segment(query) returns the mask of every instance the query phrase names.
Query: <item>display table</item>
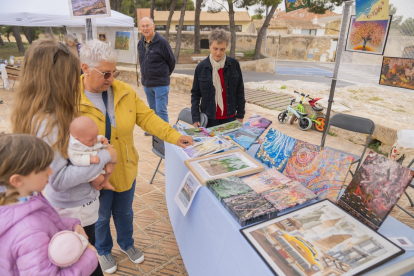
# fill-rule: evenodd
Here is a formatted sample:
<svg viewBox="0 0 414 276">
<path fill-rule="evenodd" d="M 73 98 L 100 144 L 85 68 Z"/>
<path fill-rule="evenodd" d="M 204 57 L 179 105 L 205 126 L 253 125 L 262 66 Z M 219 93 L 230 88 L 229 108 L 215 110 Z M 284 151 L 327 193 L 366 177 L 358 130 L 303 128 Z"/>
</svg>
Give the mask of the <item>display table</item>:
<svg viewBox="0 0 414 276">
<path fill-rule="evenodd" d="M 241 227 L 215 197 L 205 186 L 200 188 L 195 197 L 191 207 L 184 218 L 175 201 L 174 197 L 188 170 L 183 161 L 189 158 L 176 146 L 165 143 L 165 160 L 166 196 L 168 212 L 178 246 L 186 268 L 190 276 L 204 275 L 208 276 L 257 275 L 264 276 L 273 274 L 266 264 L 239 231 Z M 364 275 L 400 275 L 414 269 L 414 251 L 407 251 L 406 253 L 369 272 Z M 414 230 L 395 219 L 389 216 L 378 231 L 385 236 L 394 237 L 405 236 L 414 243 Z M 259 145 L 254 145 L 247 153 L 253 157 Z M 288 211 L 297 209 L 315 202 L 311 201 L 303 205 L 292 208 Z"/>
</svg>

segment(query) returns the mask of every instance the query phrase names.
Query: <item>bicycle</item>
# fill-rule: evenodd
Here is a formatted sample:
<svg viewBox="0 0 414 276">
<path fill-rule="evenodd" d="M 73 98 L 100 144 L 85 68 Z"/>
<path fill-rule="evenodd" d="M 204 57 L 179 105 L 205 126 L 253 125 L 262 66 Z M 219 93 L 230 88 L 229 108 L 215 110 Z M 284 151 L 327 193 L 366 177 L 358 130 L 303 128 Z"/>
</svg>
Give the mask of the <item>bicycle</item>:
<svg viewBox="0 0 414 276">
<path fill-rule="evenodd" d="M 316 131 L 321 132 L 323 132 L 325 127 L 325 117 L 321 116 L 316 117 L 316 112 L 321 110 L 322 112 L 323 108 L 318 108 L 314 105 L 315 99 L 311 97 L 307 94 L 301 93 L 297 91 L 293 92 L 296 93 L 302 96 L 302 97 L 296 108 L 296 110 L 304 114 L 305 114 L 305 110 L 303 105 L 302 105 L 304 98 L 308 98 L 312 101 L 309 101 L 310 104 L 314 112 L 314 113 L 310 119 L 311 119 L 312 123 L 312 125 Z M 293 124 L 297 119 L 296 115 L 292 115 L 290 122 L 290 124 Z M 304 115 L 307 116 L 307 115 L 308 114 Z"/>
<path fill-rule="evenodd" d="M 298 125 L 300 129 L 305 131 L 310 129 L 312 126 L 312 122 L 310 118 L 306 117 L 307 115 L 306 113 L 302 113 L 292 108 L 293 103 L 297 100 L 293 99 L 292 99 L 290 104 L 285 111 L 281 112 L 278 116 L 278 121 L 283 124 L 287 122 L 289 120 L 289 116 L 288 112 L 290 112 L 294 114 L 291 116 L 296 116 L 299 120 L 299 121 Z"/>
</svg>

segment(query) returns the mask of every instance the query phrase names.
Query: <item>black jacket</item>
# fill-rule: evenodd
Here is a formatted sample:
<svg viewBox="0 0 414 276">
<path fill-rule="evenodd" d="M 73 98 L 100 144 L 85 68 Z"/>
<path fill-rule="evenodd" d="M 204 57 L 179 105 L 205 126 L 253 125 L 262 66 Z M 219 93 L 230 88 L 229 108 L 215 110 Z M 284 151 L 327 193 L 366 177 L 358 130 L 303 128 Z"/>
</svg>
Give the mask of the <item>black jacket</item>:
<svg viewBox="0 0 414 276">
<path fill-rule="evenodd" d="M 142 78 L 141 79 L 142 84 L 147 87 L 162 86 L 166 86 L 170 85 L 170 76 L 173 71 L 175 67 L 175 58 L 171 48 L 167 40 L 156 32 L 155 33 L 152 43 L 148 46 L 148 50 L 146 52 L 145 45 L 145 36 L 142 36 L 138 43 L 139 63 L 140 61 L 141 74 Z"/>
<path fill-rule="evenodd" d="M 209 119 L 215 119 L 216 113 L 215 90 L 212 79 L 212 66 L 208 56 L 207 58 L 198 64 L 195 70 L 193 85 L 191 92 L 191 103 L 192 105 L 191 110 L 193 122 L 200 122 L 200 111 L 206 114 Z M 223 70 L 223 76 L 225 84 L 227 105 L 227 117 L 236 114 L 236 118 L 243 119 L 245 114 L 245 103 L 244 86 L 241 69 L 239 63 L 236 59 L 227 56 Z M 201 99 L 201 105 L 200 102 L 200 97 Z"/>
</svg>

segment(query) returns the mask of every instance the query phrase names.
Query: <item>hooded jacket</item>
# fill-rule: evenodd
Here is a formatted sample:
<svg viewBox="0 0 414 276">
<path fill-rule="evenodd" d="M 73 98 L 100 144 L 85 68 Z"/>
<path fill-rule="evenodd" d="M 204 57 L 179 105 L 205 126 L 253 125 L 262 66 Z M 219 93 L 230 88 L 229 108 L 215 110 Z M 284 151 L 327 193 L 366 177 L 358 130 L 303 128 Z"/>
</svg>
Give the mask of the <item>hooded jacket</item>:
<svg viewBox="0 0 414 276">
<path fill-rule="evenodd" d="M 40 193 L 36 196 L 32 196 L 29 201 L 22 203 L 0 206 L 0 275 L 4 276 L 11 275 L 34 275 L 38 276 L 45 275 L 89 275 L 96 269 L 98 262 L 97 257 L 94 251 L 88 248 L 84 252 L 78 261 L 71 266 L 61 269 L 57 266 L 51 263 L 48 257 L 48 250 L 49 242 L 56 233 L 65 230 L 69 230 L 73 231 L 76 225 L 80 224 L 80 220 L 68 218 L 61 218 L 56 211 L 44 197 Z"/>
</svg>

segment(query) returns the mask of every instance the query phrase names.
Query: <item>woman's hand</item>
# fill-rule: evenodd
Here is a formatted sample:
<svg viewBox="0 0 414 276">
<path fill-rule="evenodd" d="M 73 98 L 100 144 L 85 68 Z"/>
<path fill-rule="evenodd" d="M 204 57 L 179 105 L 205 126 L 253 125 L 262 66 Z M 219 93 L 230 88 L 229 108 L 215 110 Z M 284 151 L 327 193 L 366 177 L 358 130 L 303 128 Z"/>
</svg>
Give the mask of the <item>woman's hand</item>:
<svg viewBox="0 0 414 276">
<path fill-rule="evenodd" d="M 111 157 L 111 163 L 116 164 L 117 162 L 117 153 L 115 149 L 114 150 L 113 145 L 109 145 L 104 149 L 107 150 Z"/>
<path fill-rule="evenodd" d="M 242 123 L 243 123 L 243 119 L 240 119 L 236 118 L 236 120 L 237 120 Z"/>
<path fill-rule="evenodd" d="M 200 122 L 194 122 L 193 126 L 194 124 L 194 127 L 200 127 Z"/>
<path fill-rule="evenodd" d="M 182 135 L 178 140 L 177 145 L 183 148 L 185 148 L 190 145 L 194 145 L 193 140 L 193 138 L 189 136 Z"/>
<path fill-rule="evenodd" d="M 89 239 L 85 232 L 83 227 L 79 224 L 77 226 L 76 224 L 74 231 L 79 234 L 83 236 L 87 239 Z"/>
</svg>

